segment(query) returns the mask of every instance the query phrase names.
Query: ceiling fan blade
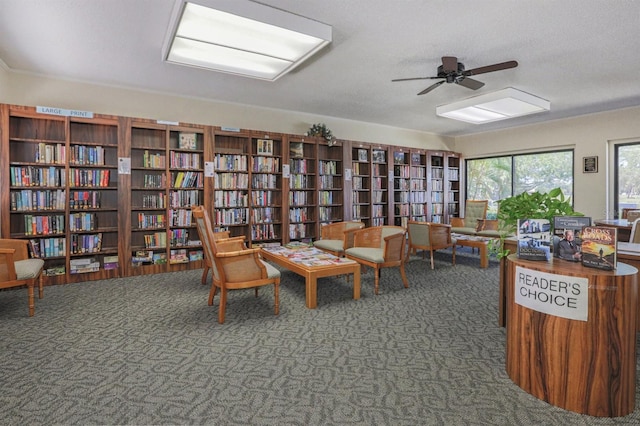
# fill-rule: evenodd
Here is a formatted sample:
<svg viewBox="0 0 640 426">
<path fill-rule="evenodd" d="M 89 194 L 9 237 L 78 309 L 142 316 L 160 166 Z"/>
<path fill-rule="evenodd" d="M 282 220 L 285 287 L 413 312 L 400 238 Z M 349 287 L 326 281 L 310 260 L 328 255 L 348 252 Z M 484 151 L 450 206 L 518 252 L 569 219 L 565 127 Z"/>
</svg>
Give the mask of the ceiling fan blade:
<svg viewBox="0 0 640 426">
<path fill-rule="evenodd" d="M 446 82 L 446 80 L 442 80 L 442 81 L 436 83 L 430 86 L 419 93 L 417 94 L 419 95 L 423 95 L 433 90 L 439 86 Z"/>
<path fill-rule="evenodd" d="M 487 66 L 477 68 L 469 70 L 465 70 L 462 75 L 468 76 L 497 71 L 512 68 L 518 67 L 518 61 L 506 61 L 508 62 L 499 63 Z"/>
<path fill-rule="evenodd" d="M 415 80 L 434 79 L 442 78 L 440 77 L 416 77 L 414 78 L 408 78 L 394 79 L 390 81 L 395 82 L 408 81 Z"/>
<path fill-rule="evenodd" d="M 452 72 L 456 72 L 458 68 L 457 62 L 457 57 L 443 56 L 445 57 L 442 57 L 443 68 L 443 72 L 445 73 Z"/>
<path fill-rule="evenodd" d="M 473 90 L 477 90 L 485 85 L 481 82 L 470 78 L 465 77 L 460 79 L 455 82 L 460 85 L 468 88 Z"/>
</svg>

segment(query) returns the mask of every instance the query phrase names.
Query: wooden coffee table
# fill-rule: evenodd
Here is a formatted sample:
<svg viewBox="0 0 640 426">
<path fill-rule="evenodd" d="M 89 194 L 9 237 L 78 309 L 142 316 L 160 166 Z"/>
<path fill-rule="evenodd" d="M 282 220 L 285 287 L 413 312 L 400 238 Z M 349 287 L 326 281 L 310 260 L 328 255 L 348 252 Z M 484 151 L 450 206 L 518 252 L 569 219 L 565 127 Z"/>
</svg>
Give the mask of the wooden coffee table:
<svg viewBox="0 0 640 426">
<path fill-rule="evenodd" d="M 349 259 L 340 258 L 324 253 L 320 254 L 317 262 L 312 261 L 313 255 L 318 253 L 318 249 L 311 248 L 307 249 L 295 249 L 294 251 L 300 254 L 300 256 L 305 256 L 305 250 L 307 251 L 310 260 L 304 261 L 300 261 L 300 257 L 290 257 L 292 250 L 268 247 L 261 249 L 261 255 L 264 259 L 277 264 L 305 278 L 306 300 L 306 307 L 314 310 L 317 306 L 317 282 L 318 278 L 342 275 L 348 275 L 353 274 L 353 299 L 357 301 L 360 297 L 361 286 L 360 281 L 360 264 Z M 325 260 L 328 264 L 313 264 L 315 263 L 324 263 Z"/>
<path fill-rule="evenodd" d="M 452 239 L 455 240 L 455 244 L 459 246 L 464 246 L 479 249 L 480 261 L 480 268 L 487 268 L 489 264 L 488 255 L 488 244 L 491 238 L 474 236 L 459 234 L 452 234 Z"/>
</svg>

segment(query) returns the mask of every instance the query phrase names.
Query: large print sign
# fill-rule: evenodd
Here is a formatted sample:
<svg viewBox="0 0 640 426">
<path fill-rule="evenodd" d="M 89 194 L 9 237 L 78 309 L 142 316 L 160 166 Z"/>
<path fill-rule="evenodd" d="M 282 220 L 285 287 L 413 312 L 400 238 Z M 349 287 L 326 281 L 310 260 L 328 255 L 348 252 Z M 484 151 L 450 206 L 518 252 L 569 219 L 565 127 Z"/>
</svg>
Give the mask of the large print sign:
<svg viewBox="0 0 640 426">
<path fill-rule="evenodd" d="M 520 305 L 539 312 L 574 320 L 587 321 L 588 317 L 588 278 L 552 274 L 528 269 L 520 266 L 516 266 L 515 287 L 515 302 Z"/>
</svg>

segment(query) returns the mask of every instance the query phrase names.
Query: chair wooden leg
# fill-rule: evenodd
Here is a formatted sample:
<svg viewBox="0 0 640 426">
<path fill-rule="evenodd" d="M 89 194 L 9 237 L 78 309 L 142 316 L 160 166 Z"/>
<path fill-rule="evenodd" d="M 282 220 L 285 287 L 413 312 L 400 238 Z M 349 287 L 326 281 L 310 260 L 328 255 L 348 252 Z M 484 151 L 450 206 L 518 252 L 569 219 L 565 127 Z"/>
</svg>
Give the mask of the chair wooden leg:
<svg viewBox="0 0 640 426">
<path fill-rule="evenodd" d="M 224 287 L 220 289 L 220 295 L 219 310 L 218 321 L 220 324 L 224 324 L 226 306 L 227 296 L 227 292 L 228 292 Z"/>
<path fill-rule="evenodd" d="M 374 271 L 374 294 L 377 295 L 379 294 L 379 282 L 380 270 L 377 268 L 375 268 Z"/>
<path fill-rule="evenodd" d="M 400 266 L 400 271 L 403 283 L 405 288 L 408 288 L 409 286 L 407 278 L 404 267 L 404 263 L 403 262 Z"/>
<path fill-rule="evenodd" d="M 217 286 L 212 281 L 212 284 L 209 295 L 208 301 L 208 305 L 211 306 L 213 305 L 213 301 L 215 296 L 217 292 Z"/>
<path fill-rule="evenodd" d="M 43 274 L 41 274 L 38 279 L 39 291 L 39 299 L 42 299 L 43 297 L 43 291 L 44 285 Z"/>
<path fill-rule="evenodd" d="M 281 280 L 277 279 L 274 284 L 274 297 L 275 311 L 275 315 L 279 315 L 279 287 L 280 281 Z"/>
<path fill-rule="evenodd" d="M 454 247 L 453 245 L 452 254 L 452 265 L 455 265 L 456 249 L 455 245 Z"/>
<path fill-rule="evenodd" d="M 27 284 L 28 292 L 28 299 L 29 317 L 34 316 L 35 311 L 34 292 L 34 283 L 35 282 L 31 281 Z"/>
<path fill-rule="evenodd" d="M 205 285 L 207 280 L 208 273 L 210 268 L 206 265 L 203 268 L 203 272 L 201 280 L 202 285 Z"/>
<path fill-rule="evenodd" d="M 430 256 L 431 268 L 433 271 L 434 267 L 434 250 L 430 250 Z"/>
<path fill-rule="evenodd" d="M 258 287 L 255 287 L 254 289 L 254 293 L 256 298 L 259 296 Z"/>
</svg>

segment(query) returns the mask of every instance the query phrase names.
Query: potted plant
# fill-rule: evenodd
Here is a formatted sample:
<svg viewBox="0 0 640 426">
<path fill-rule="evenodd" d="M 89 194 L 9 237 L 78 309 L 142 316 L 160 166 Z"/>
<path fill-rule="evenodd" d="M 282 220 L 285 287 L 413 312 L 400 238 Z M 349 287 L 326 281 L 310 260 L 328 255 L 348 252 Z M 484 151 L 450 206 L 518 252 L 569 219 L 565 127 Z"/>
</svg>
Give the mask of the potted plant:
<svg viewBox="0 0 640 426">
<path fill-rule="evenodd" d="M 563 216 L 567 215 L 580 216 L 584 214 L 574 211 L 570 197 L 565 196 L 560 188 L 554 188 L 547 193 L 537 192 L 525 192 L 499 201 L 499 205 L 497 217 L 499 228 L 503 236 L 499 239 L 490 241 L 490 252 L 496 254 L 499 259 L 508 255 L 510 250 L 503 250 L 504 235 L 515 235 L 516 233 L 518 219 L 530 218 L 531 219 L 548 219 L 552 225 L 555 216 Z"/>
</svg>

